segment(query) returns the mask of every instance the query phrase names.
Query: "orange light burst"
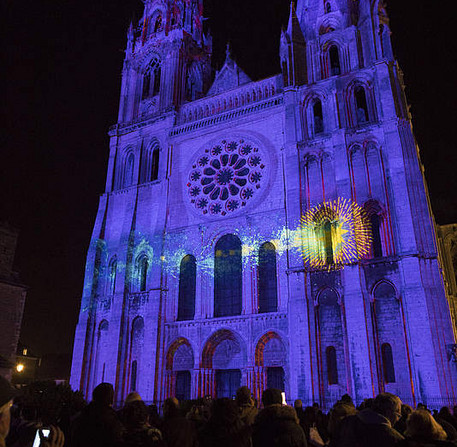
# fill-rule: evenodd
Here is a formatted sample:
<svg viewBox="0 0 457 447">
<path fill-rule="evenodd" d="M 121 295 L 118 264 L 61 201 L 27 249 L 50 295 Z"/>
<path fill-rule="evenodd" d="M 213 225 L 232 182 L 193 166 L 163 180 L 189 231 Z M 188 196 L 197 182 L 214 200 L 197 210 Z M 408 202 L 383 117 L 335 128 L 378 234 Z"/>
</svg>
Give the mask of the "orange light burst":
<svg viewBox="0 0 457 447">
<path fill-rule="evenodd" d="M 310 209 L 301 217 L 301 239 L 302 251 L 305 262 L 310 268 L 329 270 L 341 268 L 345 265 L 354 263 L 370 254 L 372 239 L 371 225 L 364 209 L 350 200 L 339 198 L 337 200 L 324 202 Z"/>
</svg>

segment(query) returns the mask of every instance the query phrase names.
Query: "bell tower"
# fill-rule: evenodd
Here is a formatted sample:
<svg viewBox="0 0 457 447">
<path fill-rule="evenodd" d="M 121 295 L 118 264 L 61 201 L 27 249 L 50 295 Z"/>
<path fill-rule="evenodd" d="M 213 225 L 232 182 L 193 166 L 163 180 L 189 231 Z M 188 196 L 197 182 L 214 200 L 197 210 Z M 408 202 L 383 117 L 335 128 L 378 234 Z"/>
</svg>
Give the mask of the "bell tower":
<svg viewBox="0 0 457 447">
<path fill-rule="evenodd" d="M 178 108 L 184 101 L 197 99 L 203 96 L 207 89 L 211 73 L 211 58 L 212 44 L 211 37 L 203 33 L 203 0 L 186 1 L 182 0 L 145 0 L 144 15 L 137 24 L 131 23 L 127 35 L 127 45 L 122 75 L 122 83 L 118 122 L 123 123 L 140 119 L 147 116 Z"/>
</svg>

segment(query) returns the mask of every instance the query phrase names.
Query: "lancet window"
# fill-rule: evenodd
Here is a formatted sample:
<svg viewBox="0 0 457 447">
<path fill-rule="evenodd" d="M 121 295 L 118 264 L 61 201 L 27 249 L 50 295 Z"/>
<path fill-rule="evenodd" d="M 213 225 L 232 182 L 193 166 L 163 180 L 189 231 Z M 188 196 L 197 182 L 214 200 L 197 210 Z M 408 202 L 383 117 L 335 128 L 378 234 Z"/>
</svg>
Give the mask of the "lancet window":
<svg viewBox="0 0 457 447">
<path fill-rule="evenodd" d="M 268 241 L 260 247 L 259 254 L 258 279 L 259 283 L 258 285 L 259 297 L 259 313 L 276 312 L 278 304 L 277 285 L 276 251 L 274 245 Z"/>
<path fill-rule="evenodd" d="M 242 305 L 242 260 L 241 241 L 237 236 L 229 234 L 220 238 L 215 247 L 215 265 L 214 269 L 215 273 L 214 282 L 214 316 L 217 317 L 237 315 L 241 315 Z"/>
<path fill-rule="evenodd" d="M 191 255 L 187 255 L 182 259 L 180 267 L 179 285 L 178 308 L 178 321 L 191 320 L 194 318 L 195 310 L 196 279 L 196 261 L 195 257 Z"/>
</svg>

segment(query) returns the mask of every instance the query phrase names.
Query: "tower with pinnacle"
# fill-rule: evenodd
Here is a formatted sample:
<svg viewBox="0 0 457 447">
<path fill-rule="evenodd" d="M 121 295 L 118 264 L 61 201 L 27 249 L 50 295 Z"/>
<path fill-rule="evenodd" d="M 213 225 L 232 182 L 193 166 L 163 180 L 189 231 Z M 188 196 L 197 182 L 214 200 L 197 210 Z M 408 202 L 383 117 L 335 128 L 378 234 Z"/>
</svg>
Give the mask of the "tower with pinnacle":
<svg viewBox="0 0 457 447">
<path fill-rule="evenodd" d="M 350 394 L 356 403 L 385 391 L 397 394 L 407 403 L 434 402 L 447 405 L 455 402 L 454 334 L 437 255 L 435 230 L 400 69 L 393 55 L 388 17 L 383 0 L 303 0 L 291 5 L 288 25 L 280 32 L 280 74 L 253 82 L 227 51 L 226 60 L 218 72 L 211 74 L 211 37 L 203 33 L 203 1 L 149 1 L 145 2 L 143 19 L 129 27 L 123 72 L 118 122 L 110 130 L 110 153 L 106 189 L 102 195 L 87 260 L 80 318 L 76 332 L 71 382 L 87 395 L 101 381 L 114 383 L 118 402 L 134 389 L 148 401 L 159 402 L 172 395 L 184 400 L 203 396 L 232 397 L 239 386 L 248 385 L 257 399 L 266 387 L 282 388 L 288 397 L 329 407 L 344 394 Z"/>
</svg>

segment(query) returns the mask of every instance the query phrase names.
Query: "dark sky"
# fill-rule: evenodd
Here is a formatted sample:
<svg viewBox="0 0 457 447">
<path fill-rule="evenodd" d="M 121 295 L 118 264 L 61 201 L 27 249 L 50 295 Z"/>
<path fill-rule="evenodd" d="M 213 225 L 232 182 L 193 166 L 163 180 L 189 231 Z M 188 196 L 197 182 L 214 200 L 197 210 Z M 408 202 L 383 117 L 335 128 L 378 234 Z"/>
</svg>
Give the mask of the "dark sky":
<svg viewBox="0 0 457 447">
<path fill-rule="evenodd" d="M 0 179 L 0 220 L 7 221 L 21 231 L 14 267 L 29 287 L 22 331 L 22 341 L 38 354 L 55 353 L 70 353 L 82 289 L 85 257 L 97 208 L 99 194 L 104 190 L 108 152 L 107 128 L 116 121 L 125 36 L 130 18 L 141 16 L 142 4 L 141 0 L 7 0 L 3 53 L 6 58 L 6 79 L 2 112 L 2 167 Z M 439 223 L 457 222 L 457 177 L 455 173 L 457 149 L 453 136 L 457 120 L 456 68 L 456 40 L 453 33 L 455 12 L 444 8 L 451 1 L 391 0 L 389 6 L 395 52 L 404 71 L 408 98 L 412 106 L 416 136 L 420 145 L 435 214 Z M 255 80 L 278 72 L 278 43 L 280 26 L 288 20 L 288 0 L 213 0 L 206 3 L 206 15 L 211 17 L 209 24 L 213 30 L 216 68 L 223 61 L 226 41 L 231 40 L 234 59 Z"/>
</svg>

